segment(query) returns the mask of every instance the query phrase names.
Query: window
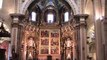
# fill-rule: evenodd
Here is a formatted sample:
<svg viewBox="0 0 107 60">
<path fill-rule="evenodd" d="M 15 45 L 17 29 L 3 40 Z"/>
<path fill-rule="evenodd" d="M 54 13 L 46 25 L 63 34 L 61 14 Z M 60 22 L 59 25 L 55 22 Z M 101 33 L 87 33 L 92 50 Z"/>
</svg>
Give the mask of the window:
<svg viewBox="0 0 107 60">
<path fill-rule="evenodd" d="M 0 0 L 0 10 L 2 8 L 3 0 Z"/>
<path fill-rule="evenodd" d="M 31 19 L 32 21 L 36 21 L 36 14 L 37 13 L 33 12 L 31 14 Z"/>
<path fill-rule="evenodd" d="M 47 17 L 47 22 L 49 23 L 53 23 L 54 21 L 54 15 L 52 14 L 48 14 Z"/>
<path fill-rule="evenodd" d="M 69 12 L 65 12 L 64 15 L 64 22 L 70 21 L 69 20 Z"/>
</svg>

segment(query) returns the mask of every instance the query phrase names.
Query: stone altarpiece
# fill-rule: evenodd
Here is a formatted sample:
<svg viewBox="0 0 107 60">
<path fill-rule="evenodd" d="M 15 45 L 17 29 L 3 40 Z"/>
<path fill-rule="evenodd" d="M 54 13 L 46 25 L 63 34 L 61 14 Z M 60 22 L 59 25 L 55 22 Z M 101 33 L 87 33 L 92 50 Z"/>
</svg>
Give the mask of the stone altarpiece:
<svg viewBox="0 0 107 60">
<path fill-rule="evenodd" d="M 19 54 L 19 60 L 31 60 L 36 59 L 45 60 L 49 58 L 48 56 L 51 56 L 50 60 L 57 60 L 55 59 L 64 60 L 82 60 L 86 60 L 86 33 L 86 21 L 87 15 L 83 14 L 74 16 L 74 14 L 70 6 L 66 3 L 62 4 L 63 2 L 57 3 L 57 1 L 52 0 L 46 1 L 41 1 L 37 3 L 35 1 L 29 6 L 27 11 L 26 12 L 25 17 L 23 19 L 19 19 L 22 18 L 22 15 L 18 14 L 12 14 L 13 21 L 12 25 L 13 30 L 17 29 L 16 30 L 16 32 L 13 32 L 13 39 L 12 46 L 15 51 L 15 54 L 16 52 L 18 56 Z M 54 21 L 52 23 L 48 23 L 47 20 L 47 14 L 50 13 L 54 15 Z M 65 12 L 69 12 L 71 14 L 69 14 L 70 16 L 69 21 L 65 22 L 64 19 L 64 14 Z M 33 12 L 37 12 L 36 21 L 33 21 L 29 18 L 31 18 L 31 13 Z M 15 33 L 17 34 L 14 34 Z M 17 37 L 14 37 L 15 36 Z"/>
<path fill-rule="evenodd" d="M 29 21 L 28 23 L 27 20 L 23 19 L 22 21 L 21 19 L 17 26 L 15 24 L 17 23 L 14 23 L 13 28 L 16 27 L 18 27 L 18 30 L 17 31 L 19 32 L 18 39 L 19 41 L 16 40 L 17 43 L 16 44 L 13 40 L 12 44 L 13 43 L 15 44 L 12 45 L 15 51 L 15 53 L 17 53 L 18 54 L 20 58 L 18 59 L 24 60 L 35 59 L 39 58 L 37 59 L 42 59 L 46 60 L 48 55 L 50 55 L 55 59 L 53 60 L 58 59 L 64 60 L 69 59 L 73 60 L 78 59 L 80 59 L 78 58 L 85 59 L 84 52 L 86 52 L 86 45 L 85 47 L 86 42 L 83 42 L 81 41 L 85 41 L 86 39 L 84 38 L 86 38 L 84 33 L 85 31 L 86 24 L 84 19 L 86 19 L 88 15 L 83 15 L 85 14 L 81 15 L 76 15 L 73 17 L 77 19 L 72 19 L 71 21 L 67 22 L 60 26 L 58 25 L 54 25 L 58 23 L 58 22 L 52 25 L 48 24 L 50 25 L 44 25 L 44 23 L 39 26 L 36 25 Z M 41 47 L 40 44 L 42 43 L 42 45 L 46 44 L 47 46 L 47 43 L 49 48 L 48 51 L 50 52 L 45 52 L 41 51 L 43 52 L 42 54 L 44 55 L 41 55 L 40 49 L 41 50 L 43 50 L 39 48 Z M 56 52 L 53 48 L 53 51 L 51 51 L 51 46 L 49 45 L 52 45 L 55 44 L 56 47 L 59 47 L 59 51 L 57 50 L 59 52 Z M 53 38 L 52 37 L 48 37 L 47 39 L 48 34 L 50 36 L 52 35 L 53 37 L 57 37 L 53 43 L 53 44 L 49 43 L 46 42 L 51 42 Z M 81 22 L 80 18 L 83 18 Z M 53 30 L 54 31 L 53 33 L 55 34 L 52 34 L 52 32 Z M 46 39 L 42 38 L 45 37 L 46 36 Z M 82 55 L 80 58 L 80 54 L 82 54 Z M 60 57 L 55 57 L 55 56 L 59 56 Z M 42 40 L 45 42 L 41 42 Z M 82 42 L 82 44 L 81 46 L 81 43 L 79 42 Z M 49 39 L 50 41 L 46 40 Z M 83 29 L 85 30 L 80 30 Z M 48 32 L 49 34 L 46 33 Z M 45 39 L 46 41 L 44 41 Z M 43 48 L 45 48 L 44 46 Z M 45 33 L 45 36 L 44 35 Z M 84 35 L 81 35 L 82 34 Z M 53 54 L 50 54 L 51 53 Z"/>
<path fill-rule="evenodd" d="M 21 43 L 21 47 L 20 45 L 21 51 L 21 57 L 19 57 L 23 60 L 23 59 L 27 60 L 32 59 L 30 60 L 35 59 L 39 58 L 38 59 L 46 60 L 48 55 L 51 55 L 53 60 L 59 59 L 62 60 L 70 59 L 72 60 L 77 59 L 77 45 L 75 37 L 76 33 L 75 35 L 75 30 L 73 26 L 75 24 L 73 24 L 74 22 L 70 23 L 65 24 L 63 27 L 58 27 L 57 25 L 57 27 L 50 25 L 52 26 L 48 26 L 48 28 L 44 27 L 45 26 L 38 27 L 34 27 L 36 26 L 32 24 L 28 24 L 22 28 Z"/>
</svg>

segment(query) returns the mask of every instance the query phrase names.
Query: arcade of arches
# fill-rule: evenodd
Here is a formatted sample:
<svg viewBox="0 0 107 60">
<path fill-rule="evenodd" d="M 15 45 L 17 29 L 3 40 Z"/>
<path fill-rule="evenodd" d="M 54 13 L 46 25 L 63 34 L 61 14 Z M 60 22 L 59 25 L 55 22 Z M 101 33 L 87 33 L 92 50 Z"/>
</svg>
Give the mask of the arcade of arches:
<svg viewBox="0 0 107 60">
<path fill-rule="evenodd" d="M 1 34 L 3 25 L 7 32 L 8 31 L 11 35 L 12 36 L 8 38 L 1 35 L 0 36 L 0 59 L 5 60 L 107 60 L 107 56 L 106 58 L 107 52 L 107 45 L 106 36 L 107 32 L 106 27 L 107 23 L 106 18 L 106 5 L 107 1 L 105 0 L 8 0 L 10 1 L 4 0 L 0 0 L 0 26 L 1 24 L 0 31 Z"/>
</svg>

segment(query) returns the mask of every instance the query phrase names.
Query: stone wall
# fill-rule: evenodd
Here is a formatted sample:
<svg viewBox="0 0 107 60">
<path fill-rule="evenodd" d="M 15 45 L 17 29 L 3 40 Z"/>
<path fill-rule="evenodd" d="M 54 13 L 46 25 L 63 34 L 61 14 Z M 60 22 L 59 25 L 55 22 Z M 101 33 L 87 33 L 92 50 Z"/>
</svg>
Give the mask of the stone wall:
<svg viewBox="0 0 107 60">
<path fill-rule="evenodd" d="M 15 3 L 14 2 L 16 1 L 12 0 L 3 0 L 3 4 L 1 9 L 0 10 L 0 18 L 1 16 L 4 20 L 5 18 L 4 24 L 6 24 L 6 29 L 7 27 L 10 31 L 11 25 L 11 21 L 10 14 L 15 12 L 15 8 L 13 7 L 15 7 Z"/>
</svg>

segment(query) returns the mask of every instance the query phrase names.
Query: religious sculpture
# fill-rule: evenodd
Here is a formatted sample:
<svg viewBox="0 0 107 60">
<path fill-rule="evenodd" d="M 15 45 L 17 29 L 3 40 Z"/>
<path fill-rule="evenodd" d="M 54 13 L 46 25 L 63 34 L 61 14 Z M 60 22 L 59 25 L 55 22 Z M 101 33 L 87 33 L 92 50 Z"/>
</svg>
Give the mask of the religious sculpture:
<svg viewBox="0 0 107 60">
<path fill-rule="evenodd" d="M 67 38 L 67 40 L 65 42 L 66 54 L 66 59 L 68 60 L 72 60 L 72 54 L 73 42 L 70 38 Z"/>
<path fill-rule="evenodd" d="M 35 58 L 33 56 L 35 55 L 34 50 L 35 52 L 35 46 L 34 37 L 30 36 L 28 37 L 27 50 L 27 60 L 33 60 Z"/>
</svg>

